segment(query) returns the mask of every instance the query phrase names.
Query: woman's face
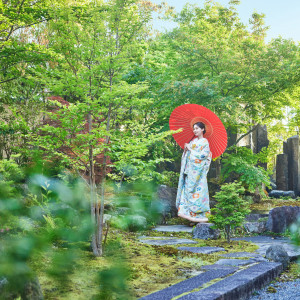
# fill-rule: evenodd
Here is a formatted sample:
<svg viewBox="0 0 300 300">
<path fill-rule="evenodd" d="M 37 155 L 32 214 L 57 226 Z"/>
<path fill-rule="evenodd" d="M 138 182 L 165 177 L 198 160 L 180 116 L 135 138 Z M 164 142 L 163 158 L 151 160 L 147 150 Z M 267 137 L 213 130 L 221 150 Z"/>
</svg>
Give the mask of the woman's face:
<svg viewBox="0 0 300 300">
<path fill-rule="evenodd" d="M 204 129 L 202 129 L 197 125 L 196 124 L 192 127 L 194 128 L 193 131 L 195 135 L 195 136 L 200 137 L 204 136 L 203 135 L 203 133 Z"/>
</svg>

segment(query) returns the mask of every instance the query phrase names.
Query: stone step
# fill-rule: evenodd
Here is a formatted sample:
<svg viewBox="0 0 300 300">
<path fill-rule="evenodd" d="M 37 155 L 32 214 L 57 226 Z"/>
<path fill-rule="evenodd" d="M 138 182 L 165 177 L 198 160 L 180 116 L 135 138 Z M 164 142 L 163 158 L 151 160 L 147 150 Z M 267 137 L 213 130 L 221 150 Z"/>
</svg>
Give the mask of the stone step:
<svg viewBox="0 0 300 300">
<path fill-rule="evenodd" d="M 239 269 L 232 267 L 233 268 L 221 269 L 213 269 L 183 281 L 164 289 L 141 298 L 141 300 L 170 300 L 175 297 L 180 295 L 183 293 L 188 292 L 200 287 L 209 282 L 217 278 L 221 278 L 233 273 Z"/>
<path fill-rule="evenodd" d="M 168 245 L 190 244 L 195 244 L 198 242 L 189 239 L 181 238 L 160 237 L 143 237 L 145 238 L 140 238 L 139 241 L 146 244 L 153 245 L 161 246 Z"/>
<path fill-rule="evenodd" d="M 193 229 L 194 228 L 186 225 L 161 225 L 152 229 L 152 230 L 160 232 L 192 232 Z"/>
<path fill-rule="evenodd" d="M 281 263 L 269 262 L 262 262 L 248 268 L 241 270 L 230 276 L 213 284 L 206 288 L 193 292 L 189 293 L 177 298 L 181 300 L 229 300 L 246 299 L 252 295 L 254 291 L 261 289 L 262 287 L 266 285 L 275 278 L 282 272 L 283 268 Z M 166 299 L 171 299 L 169 298 L 163 298 Z"/>
<path fill-rule="evenodd" d="M 204 246 L 202 247 L 178 247 L 177 249 L 182 251 L 186 251 L 194 253 L 207 254 L 209 254 L 217 252 L 225 251 L 225 249 L 221 247 L 214 247 Z"/>
</svg>

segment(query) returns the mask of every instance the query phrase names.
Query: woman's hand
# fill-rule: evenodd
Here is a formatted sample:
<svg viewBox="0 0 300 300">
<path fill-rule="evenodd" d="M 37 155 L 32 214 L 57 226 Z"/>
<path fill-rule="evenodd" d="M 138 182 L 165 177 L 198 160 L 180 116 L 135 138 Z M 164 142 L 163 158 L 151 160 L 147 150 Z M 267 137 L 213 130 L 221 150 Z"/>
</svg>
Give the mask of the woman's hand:
<svg viewBox="0 0 300 300">
<path fill-rule="evenodd" d="M 185 143 L 184 148 L 185 152 L 186 151 L 188 150 L 191 151 L 191 148 L 189 144 L 187 143 Z"/>
</svg>

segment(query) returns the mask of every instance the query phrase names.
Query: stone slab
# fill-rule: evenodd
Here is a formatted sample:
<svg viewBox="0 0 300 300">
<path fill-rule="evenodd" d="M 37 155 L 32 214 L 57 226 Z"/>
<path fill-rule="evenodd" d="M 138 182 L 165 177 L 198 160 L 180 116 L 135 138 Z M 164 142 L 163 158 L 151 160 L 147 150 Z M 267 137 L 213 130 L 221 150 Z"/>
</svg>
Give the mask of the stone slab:
<svg viewBox="0 0 300 300">
<path fill-rule="evenodd" d="M 259 246 L 259 249 L 255 250 L 262 256 L 265 256 L 266 252 L 267 249 L 272 245 L 282 245 L 287 252 L 291 261 L 297 260 L 300 256 L 300 248 L 295 246 L 291 241 L 290 239 L 283 237 L 279 237 L 259 236 L 253 236 L 255 237 L 234 238 L 232 239 L 237 240 L 244 240 L 252 242 Z"/>
<path fill-rule="evenodd" d="M 229 253 L 220 255 L 223 257 L 230 257 L 235 258 L 248 257 L 255 258 L 261 256 L 257 253 L 243 252 L 236 252 L 232 253 Z"/>
<path fill-rule="evenodd" d="M 225 249 L 221 247 L 178 247 L 177 249 L 179 250 L 186 251 L 194 253 L 209 254 L 222 251 L 225 251 Z"/>
<path fill-rule="evenodd" d="M 211 270 L 188 279 L 171 286 L 164 289 L 141 298 L 141 300 L 170 300 L 175 297 L 180 295 L 183 293 L 188 292 L 200 287 L 204 284 L 209 282 L 214 279 L 218 278 L 222 278 L 226 276 L 235 272 L 237 268 L 230 268 L 232 269 L 220 270 L 221 269 L 215 270 Z"/>
<path fill-rule="evenodd" d="M 140 239 L 140 242 L 151 245 L 156 245 L 160 246 L 169 245 L 188 244 L 196 244 L 197 242 L 192 240 L 179 238 L 173 238 L 161 237 L 157 238 L 146 238 Z"/>
<path fill-rule="evenodd" d="M 268 261 L 267 259 L 262 256 L 262 255 L 258 253 L 241 252 L 237 252 L 235 253 L 230 253 L 221 255 L 221 257 L 226 257 L 226 258 L 230 257 L 235 258 L 250 258 L 254 261 L 257 262 Z"/>
<path fill-rule="evenodd" d="M 211 265 L 207 265 L 201 266 L 201 269 L 204 270 L 210 270 L 215 269 L 224 270 L 228 270 L 235 269 L 236 271 L 240 268 L 236 267 L 234 267 L 226 265 L 220 265 L 215 264 Z"/>
<path fill-rule="evenodd" d="M 160 232 L 192 232 L 193 228 L 189 226 L 185 225 L 162 225 L 154 228 L 152 230 Z"/>
<path fill-rule="evenodd" d="M 220 265 L 235 266 L 239 266 L 248 265 L 255 262 L 253 261 L 255 260 L 250 260 L 234 259 L 222 259 L 218 260 L 215 264 Z"/>
<path fill-rule="evenodd" d="M 283 269 L 281 263 L 266 262 L 262 262 L 227 277 L 208 287 L 196 292 L 192 292 L 188 294 L 178 298 L 178 299 L 183 300 L 214 300 L 225 299 L 229 300 L 246 299 L 252 295 L 254 291 L 260 289 L 271 281 L 275 278 L 281 273 Z M 163 299 L 170 299 L 168 298 L 160 298 Z"/>
</svg>

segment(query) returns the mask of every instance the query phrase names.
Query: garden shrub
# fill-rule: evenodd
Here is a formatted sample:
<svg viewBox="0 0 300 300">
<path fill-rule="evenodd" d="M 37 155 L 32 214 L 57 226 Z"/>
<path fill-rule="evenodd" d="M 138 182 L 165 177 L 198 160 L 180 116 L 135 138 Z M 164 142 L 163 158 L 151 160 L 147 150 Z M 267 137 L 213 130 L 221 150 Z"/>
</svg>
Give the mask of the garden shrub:
<svg viewBox="0 0 300 300">
<path fill-rule="evenodd" d="M 245 217 L 250 211 L 249 206 L 250 204 L 241 197 L 245 190 L 241 183 L 235 182 L 231 183 L 228 183 L 221 186 L 221 190 L 215 194 L 215 198 L 217 201 L 215 208 L 211 209 L 212 213 L 209 217 L 209 221 L 213 223 L 215 227 L 224 231 L 225 236 L 228 242 L 230 242 L 232 230 L 234 228 L 241 225 Z"/>
</svg>

